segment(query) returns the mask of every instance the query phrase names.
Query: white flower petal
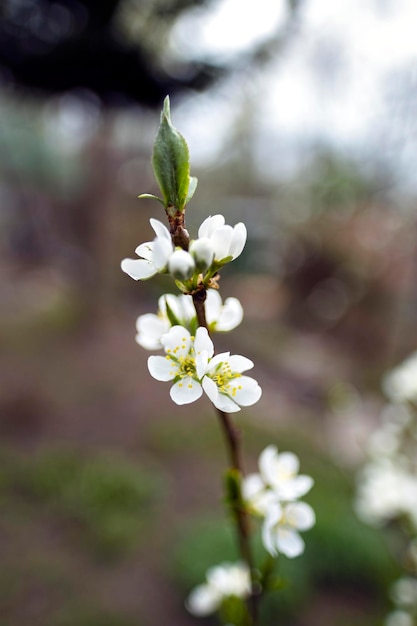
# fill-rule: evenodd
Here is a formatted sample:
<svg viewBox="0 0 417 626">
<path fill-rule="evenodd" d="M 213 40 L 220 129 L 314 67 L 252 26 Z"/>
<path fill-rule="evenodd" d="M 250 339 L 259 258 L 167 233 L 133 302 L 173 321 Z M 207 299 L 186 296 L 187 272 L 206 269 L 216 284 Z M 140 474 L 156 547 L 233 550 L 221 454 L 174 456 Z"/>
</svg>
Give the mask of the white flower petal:
<svg viewBox="0 0 417 626">
<path fill-rule="evenodd" d="M 298 456 L 291 452 L 284 452 L 279 455 L 277 461 L 279 466 L 277 469 L 279 474 L 282 474 L 286 476 L 293 476 L 297 474 L 299 469 L 299 461 Z"/>
<path fill-rule="evenodd" d="M 211 241 L 214 248 L 215 254 L 215 260 L 219 261 L 231 255 L 229 251 L 233 236 L 233 231 L 232 226 L 226 225 L 219 228 L 212 233 L 211 237 Z"/>
<path fill-rule="evenodd" d="M 191 337 L 189 331 L 181 326 L 178 325 L 171 327 L 168 333 L 167 333 L 161 337 L 161 342 L 166 352 L 172 354 L 176 357 L 187 356 L 189 353 L 191 345 Z"/>
<path fill-rule="evenodd" d="M 213 587 L 207 584 L 203 584 L 194 588 L 189 595 L 186 602 L 186 608 L 191 614 L 198 617 L 206 616 L 216 611 L 220 606 L 222 599 L 222 595 Z"/>
<path fill-rule="evenodd" d="M 309 476 L 305 475 L 301 475 L 294 478 L 291 482 L 291 487 L 290 485 L 291 493 L 287 497 L 288 500 L 300 498 L 309 492 L 313 485 L 315 481 Z"/>
<path fill-rule="evenodd" d="M 157 237 L 171 241 L 171 236 L 168 229 L 166 227 L 162 222 L 154 218 L 150 218 L 150 223 Z"/>
<path fill-rule="evenodd" d="M 224 352 L 216 355 L 210 360 L 209 365 L 207 371 L 212 372 L 212 373 L 216 370 L 217 366 L 221 364 L 222 363 L 227 362 L 230 356 L 230 352 Z"/>
<path fill-rule="evenodd" d="M 207 320 L 209 324 L 214 323 L 215 330 L 221 332 L 227 332 L 237 327 L 241 322 L 243 318 L 243 308 L 239 300 L 233 297 L 230 297 L 225 300 L 224 304 L 216 318 L 214 315 L 208 315 Z M 207 293 L 213 293 L 217 294 L 218 292 L 211 290 Z M 207 312 L 211 311 L 209 305 L 207 308 Z"/>
<path fill-rule="evenodd" d="M 206 237 L 210 237 L 213 232 L 225 224 L 225 219 L 223 215 L 219 214 L 212 216 L 210 216 L 203 221 L 199 228 L 198 233 L 198 238 Z"/>
<path fill-rule="evenodd" d="M 150 371 L 151 376 L 160 381 L 168 381 L 174 379 L 177 373 L 176 363 L 175 365 L 170 359 L 162 356 L 150 356 L 147 361 L 149 373 Z"/>
<path fill-rule="evenodd" d="M 156 273 L 156 269 L 152 262 L 142 259 L 131 259 L 125 258 L 121 263 L 121 267 L 122 271 L 126 273 L 135 280 L 143 280 L 151 277 Z"/>
<path fill-rule="evenodd" d="M 202 350 L 197 353 L 195 357 L 196 369 L 197 378 L 201 380 L 206 374 L 209 361 L 209 357 L 206 350 Z"/>
<path fill-rule="evenodd" d="M 278 455 L 278 448 L 274 445 L 268 445 L 262 452 L 259 457 L 259 466 L 260 472 L 265 482 L 269 484 L 271 481 L 271 477 L 273 478 L 275 474 L 276 467 Z"/>
<path fill-rule="evenodd" d="M 232 400 L 229 396 L 222 393 L 219 393 L 215 402 L 212 403 L 216 406 L 215 407 L 224 412 L 230 413 L 237 412 L 241 410 L 240 406 Z"/>
<path fill-rule="evenodd" d="M 171 241 L 163 238 L 156 238 L 154 242 L 153 251 L 153 262 L 158 271 L 160 271 L 166 268 L 169 260 L 174 251 Z"/>
<path fill-rule="evenodd" d="M 233 235 L 232 240 L 230 245 L 229 254 L 235 259 L 240 255 L 243 250 L 246 243 L 247 235 L 247 230 L 245 225 L 241 222 L 236 224 L 233 231 Z"/>
<path fill-rule="evenodd" d="M 170 390 L 170 397 L 175 403 L 179 405 L 188 404 L 193 402 L 200 398 L 203 392 L 202 389 L 201 384 L 190 377 L 185 377 L 173 385 Z"/>
<path fill-rule="evenodd" d="M 210 359 L 213 355 L 214 351 L 214 346 L 212 341 L 209 336 L 207 329 L 203 327 L 199 327 L 196 332 L 194 346 L 196 354 L 202 351 L 206 352 Z"/>
<path fill-rule="evenodd" d="M 241 486 L 242 495 L 245 500 L 250 500 L 261 493 L 266 488 L 260 474 L 254 473 L 248 475 L 243 478 Z"/>
<path fill-rule="evenodd" d="M 146 314 L 138 317 L 136 323 L 137 334 L 135 339 L 138 344 L 147 349 L 161 349 L 162 345 L 160 341 L 162 335 L 169 330 L 169 321 L 154 314 Z"/>
<path fill-rule="evenodd" d="M 243 406 L 251 406 L 257 402 L 260 398 L 262 394 L 262 390 L 255 379 L 245 376 L 236 379 L 236 390 L 234 394 L 233 393 L 233 398 L 238 405 Z"/>
<path fill-rule="evenodd" d="M 289 503 L 285 508 L 285 517 L 288 524 L 299 530 L 308 530 L 314 526 L 315 522 L 315 514 L 311 506 L 303 502 Z"/>
<path fill-rule="evenodd" d="M 295 530 L 277 526 L 275 540 L 278 551 L 284 554 L 289 558 L 294 558 L 303 553 L 305 547 L 305 543 L 299 534 Z"/>
<path fill-rule="evenodd" d="M 264 522 L 262 526 L 262 541 L 265 548 L 272 556 L 276 556 L 278 553 L 276 542 L 276 538 L 277 538 L 275 526 L 278 523 L 282 516 L 282 507 L 277 503 L 270 507 L 266 514 Z"/>
<path fill-rule="evenodd" d="M 219 293 L 216 289 L 208 289 L 207 293 L 205 305 L 206 305 L 206 319 L 209 325 L 217 322 L 221 314 L 222 308 L 222 302 L 221 297 Z"/>
<path fill-rule="evenodd" d="M 246 357 L 239 355 L 232 355 L 228 360 L 231 370 L 234 372 L 240 373 L 254 367 L 254 363 Z"/>
<path fill-rule="evenodd" d="M 137 246 L 136 250 L 135 248 L 135 253 L 140 257 L 146 260 L 151 261 L 153 260 L 153 252 L 154 242 L 146 242 Z"/>
<path fill-rule="evenodd" d="M 205 376 L 202 381 L 202 386 L 205 392 L 209 398 L 211 402 L 215 403 L 216 402 L 219 395 L 218 388 L 214 381 L 207 376 Z"/>
</svg>

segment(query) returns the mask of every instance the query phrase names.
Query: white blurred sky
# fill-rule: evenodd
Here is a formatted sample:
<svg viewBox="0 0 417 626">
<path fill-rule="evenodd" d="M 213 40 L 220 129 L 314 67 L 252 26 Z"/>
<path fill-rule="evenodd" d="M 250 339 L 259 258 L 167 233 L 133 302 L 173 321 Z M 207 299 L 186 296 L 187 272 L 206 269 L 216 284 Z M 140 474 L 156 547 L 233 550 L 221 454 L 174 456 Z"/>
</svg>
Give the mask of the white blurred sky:
<svg viewBox="0 0 417 626">
<path fill-rule="evenodd" d="M 320 142 L 326 142 L 351 155 L 374 156 L 383 162 L 399 168 L 405 178 L 415 179 L 411 175 L 417 155 L 417 96 L 417 0 L 303 0 L 295 31 L 281 54 L 272 59 L 255 75 L 243 67 L 231 83 L 224 83 L 211 94 L 195 96 L 175 112 L 175 124 L 182 130 L 190 145 L 192 161 L 200 165 L 217 158 L 238 106 L 244 99 L 251 98 L 254 108 L 252 129 L 258 164 L 268 178 L 293 173 L 302 161 L 309 147 Z M 215 60 L 220 56 L 231 62 L 242 52 L 285 28 L 287 17 L 287 0 L 219 0 L 212 7 L 194 9 L 179 21 L 173 31 L 168 53 Z"/>
</svg>

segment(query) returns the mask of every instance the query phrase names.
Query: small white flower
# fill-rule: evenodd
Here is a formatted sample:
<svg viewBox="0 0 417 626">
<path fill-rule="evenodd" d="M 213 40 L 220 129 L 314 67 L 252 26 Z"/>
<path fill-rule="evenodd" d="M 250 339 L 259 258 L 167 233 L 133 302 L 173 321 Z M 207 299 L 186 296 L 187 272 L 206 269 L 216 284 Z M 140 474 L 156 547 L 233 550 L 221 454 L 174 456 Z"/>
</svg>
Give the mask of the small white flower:
<svg viewBox="0 0 417 626">
<path fill-rule="evenodd" d="M 404 467 L 395 459 L 382 458 L 366 465 L 359 477 L 359 483 L 356 496 L 355 509 L 359 517 L 369 524 L 382 524 L 406 514 L 413 524 L 417 525 L 417 482 L 415 474 Z"/>
<path fill-rule="evenodd" d="M 158 380 L 165 381 L 175 381 L 170 391 L 171 399 L 178 404 L 188 404 L 198 399 L 203 394 L 203 389 L 216 407 L 221 410 L 228 412 L 239 411 L 241 406 L 249 406 L 255 403 L 260 397 L 262 392 L 257 382 L 250 377 L 242 376 L 242 372 L 254 366 L 252 361 L 243 356 L 226 353 L 219 354 L 213 357 L 214 347 L 206 328 L 198 327 L 194 338 L 187 329 L 181 326 L 173 326 L 166 334 L 161 337 L 161 341 L 167 356 L 151 356 L 148 360 L 148 368 L 152 376 Z"/>
<path fill-rule="evenodd" d="M 279 454 L 275 445 L 269 445 L 261 454 L 259 458 L 259 473 L 250 474 L 243 479 L 242 486 L 242 494 L 251 511 L 257 515 L 265 516 L 270 506 L 275 502 L 289 502 L 297 499 L 304 495 L 310 490 L 314 483 L 313 479 L 306 475 L 298 475 L 299 465 L 299 459 L 294 453 L 286 452 Z"/>
<path fill-rule="evenodd" d="M 413 353 L 404 361 L 384 376 L 382 384 L 383 389 L 387 396 L 394 402 L 417 401 L 417 351 Z"/>
<path fill-rule="evenodd" d="M 191 277 L 195 270 L 195 263 L 193 258 L 190 253 L 186 251 L 181 249 L 176 249 L 171 255 L 168 262 L 168 269 L 171 275 L 180 280 L 186 280 Z"/>
<path fill-rule="evenodd" d="M 224 563 L 208 570 L 205 583 L 194 588 L 188 597 L 186 603 L 186 607 L 190 613 L 196 616 L 205 616 L 214 612 L 219 609 L 224 599 L 230 597 L 237 597 L 243 599 L 249 596 L 251 592 L 251 584 L 250 573 L 245 563 L 230 564 L 232 563 Z"/>
<path fill-rule="evenodd" d="M 160 342 L 161 337 L 170 329 L 170 323 L 167 316 L 163 316 L 152 314 L 145 314 L 138 317 L 136 321 L 136 327 L 137 333 L 135 338 L 136 342 L 144 348 L 149 350 L 153 350 L 162 348 L 162 344 Z"/>
<path fill-rule="evenodd" d="M 223 215 L 218 214 L 209 217 L 204 220 L 198 231 L 198 238 L 209 238 L 214 251 L 214 259 L 220 262 L 230 257 L 234 260 L 240 255 L 245 245 L 247 237 L 247 231 L 245 225 L 241 222 L 232 227 L 225 224 L 225 219 Z"/>
<path fill-rule="evenodd" d="M 206 353 L 202 352 L 199 356 L 197 370 L 202 380 L 203 389 L 215 407 L 222 411 L 230 413 L 240 411 L 241 406 L 250 406 L 254 404 L 260 399 L 262 391 L 256 380 L 250 377 L 241 375 L 243 371 L 253 368 L 253 362 L 244 356 L 236 355 L 231 356 L 229 352 L 221 353 L 212 358 Z"/>
<path fill-rule="evenodd" d="M 401 610 L 397 610 L 388 614 L 385 620 L 385 626 L 414 626 L 415 624 L 414 620 L 411 614 L 405 611 Z"/>
<path fill-rule="evenodd" d="M 196 313 L 191 296 L 182 294 L 178 296 L 171 294 L 165 294 L 158 299 L 158 314 L 145 314 L 138 317 L 136 321 L 136 342 L 147 350 L 162 349 L 161 339 L 162 335 L 168 332 L 171 326 L 167 311 L 168 306 L 178 324 L 191 331 L 197 327 L 197 320 Z M 218 290 L 209 289 L 205 303 L 206 311 L 206 318 L 210 331 L 223 332 L 230 331 L 241 323 L 243 316 L 243 309 L 238 299 L 233 297 L 227 298 L 223 304 Z"/>
<path fill-rule="evenodd" d="M 288 558 L 293 558 L 303 553 L 305 545 L 303 540 L 298 532 L 308 530 L 314 526 L 315 522 L 315 515 L 313 510 L 308 504 L 301 502 L 293 502 L 283 506 L 277 502 L 268 509 L 262 528 L 262 538 L 265 549 L 274 557 L 283 552 Z"/>
<path fill-rule="evenodd" d="M 207 292 L 206 303 L 206 319 L 210 329 L 210 331 L 223 332 L 229 331 L 237 327 L 241 322 L 243 318 L 243 309 L 239 300 L 234 297 L 229 297 L 222 303 L 221 297 L 218 291 L 210 288 Z"/>
<path fill-rule="evenodd" d="M 124 259 L 121 263 L 121 269 L 135 280 L 142 280 L 150 278 L 157 273 L 165 271 L 168 265 L 169 259 L 174 250 L 170 234 L 167 228 L 158 220 L 151 218 L 150 223 L 156 235 L 154 241 L 141 244 L 136 248 L 135 252 L 141 259 Z"/>
<path fill-rule="evenodd" d="M 256 473 L 245 476 L 242 481 L 241 490 L 243 499 L 248 507 L 250 513 L 263 517 L 266 515 L 271 506 L 272 506 L 279 501 L 273 491 L 266 486 L 260 474 L 254 474 Z"/>
<path fill-rule="evenodd" d="M 391 596 L 396 605 L 404 607 L 417 608 L 417 581 L 416 577 L 406 576 L 395 581 L 391 588 Z"/>
<path fill-rule="evenodd" d="M 177 404 L 181 405 L 190 403 L 200 398 L 203 392 L 202 386 L 197 371 L 196 355 L 200 352 L 212 356 L 214 350 L 213 345 L 207 334 L 199 332 L 206 329 L 198 329 L 194 339 L 186 328 L 176 325 L 171 328 L 168 332 L 160 338 L 167 356 L 151 356 L 148 360 L 148 368 L 151 375 L 159 381 L 175 381 L 170 390 L 171 399 Z"/>
<path fill-rule="evenodd" d="M 275 445 L 269 445 L 261 454 L 259 458 L 259 465 L 260 473 L 266 485 L 270 486 L 279 499 L 289 501 L 297 499 L 303 496 L 312 488 L 314 481 L 310 476 L 304 475 L 298 475 L 299 467 L 299 459 L 293 452 L 284 452 L 279 454 Z"/>
</svg>

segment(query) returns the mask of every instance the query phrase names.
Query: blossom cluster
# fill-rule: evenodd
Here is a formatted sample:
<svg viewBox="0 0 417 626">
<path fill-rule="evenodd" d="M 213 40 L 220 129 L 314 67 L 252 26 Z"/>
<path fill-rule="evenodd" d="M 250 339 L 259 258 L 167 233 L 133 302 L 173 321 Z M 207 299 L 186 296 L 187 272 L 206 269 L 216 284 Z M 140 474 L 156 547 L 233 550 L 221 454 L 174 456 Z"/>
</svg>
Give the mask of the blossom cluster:
<svg viewBox="0 0 417 626">
<path fill-rule="evenodd" d="M 417 398 L 417 352 L 383 376 L 382 387 L 389 401 L 382 410 L 380 426 L 371 434 L 368 447 L 368 459 L 358 476 L 358 484 L 356 492 L 355 507 L 358 516 L 367 523 L 376 526 L 383 526 L 390 522 L 400 522 L 402 532 L 406 540 L 405 553 L 401 559 L 404 563 L 405 575 L 393 585 L 391 595 L 395 608 L 386 618 L 386 626 L 415 626 L 417 622 L 417 412 L 414 403 Z"/>
<path fill-rule="evenodd" d="M 198 238 L 190 241 L 188 251 L 174 245 L 169 231 L 163 223 L 151 217 L 150 222 L 156 236 L 153 241 L 142 243 L 136 248 L 135 253 L 141 258 L 137 259 L 126 258 L 122 261 L 121 266 L 122 270 L 135 280 L 143 280 L 148 279 L 158 273 L 169 273 L 179 281 L 178 286 L 186 293 L 196 286 L 196 279 L 205 283 L 226 263 L 236 259 L 241 253 L 246 243 L 247 233 L 245 225 L 241 222 L 232 227 L 226 224 L 224 216 L 220 214 L 216 214 L 205 219 L 198 229 Z"/>
<path fill-rule="evenodd" d="M 237 412 L 243 406 L 251 406 L 260 399 L 262 391 L 256 380 L 243 374 L 255 364 L 249 359 L 240 355 L 230 355 L 229 351 L 214 355 L 214 346 L 208 331 L 229 331 L 242 321 L 243 310 L 237 298 L 228 298 L 223 304 L 217 291 L 208 288 L 205 306 L 208 328 L 198 326 L 196 311 L 187 290 L 207 284 L 220 267 L 240 255 L 246 242 L 246 229 L 242 222 L 232 227 L 225 224 L 225 218 L 218 214 L 205 219 L 198 231 L 199 238 L 190 242 L 189 251 L 174 248 L 168 229 L 159 220 L 151 219 L 151 225 L 156 235 L 154 241 L 139 245 L 136 251 L 140 259 L 124 259 L 121 264 L 122 270 L 136 280 L 149 278 L 158 272 L 169 272 L 185 292 L 179 296 L 168 294 L 160 297 L 158 313 L 142 315 L 137 319 L 136 326 L 137 330 L 136 341 L 147 349 L 163 349 L 166 356 L 151 356 L 148 360 L 148 368 L 151 375 L 159 381 L 173 381 L 169 396 L 178 405 L 187 404 L 199 399 L 205 393 L 217 409 L 227 412 Z"/>
<path fill-rule="evenodd" d="M 313 486 L 313 480 L 310 476 L 299 474 L 299 459 L 293 452 L 279 452 L 276 446 L 270 444 L 262 452 L 258 461 L 259 472 L 248 475 L 242 479 L 241 492 L 246 512 L 263 520 L 262 531 L 263 546 L 274 559 L 281 553 L 291 559 L 302 554 L 305 544 L 299 532 L 309 530 L 315 523 L 315 515 L 312 506 L 298 499 L 307 494 Z M 194 588 L 187 599 L 186 606 L 191 613 L 197 616 L 205 616 L 219 609 L 224 600 L 232 596 L 243 599 L 249 596 L 251 591 L 250 571 L 245 563 L 233 564 L 227 563 L 210 569 L 207 574 L 205 583 Z"/>
<path fill-rule="evenodd" d="M 304 550 L 305 544 L 298 531 L 309 530 L 315 523 L 315 515 L 311 506 L 304 502 L 300 502 L 299 498 L 307 494 L 313 485 L 313 479 L 307 475 L 298 475 L 299 459 L 294 453 L 290 452 L 279 453 L 275 445 L 269 445 L 261 454 L 258 461 L 259 473 L 250 474 L 243 479 L 242 486 L 242 495 L 249 512 L 263 520 L 262 531 L 262 538 L 265 549 L 274 557 L 281 553 L 290 558 L 298 557 Z"/>
<path fill-rule="evenodd" d="M 151 375 L 156 379 L 162 381 L 174 381 L 170 391 L 171 399 L 178 405 L 188 404 L 200 398 L 204 391 L 217 409 L 227 412 L 238 412 L 241 406 L 250 406 L 258 401 L 262 393 L 259 384 L 252 378 L 241 373 L 253 367 L 253 362 L 248 358 L 238 355 L 231 355 L 227 352 L 214 355 L 214 346 L 206 328 L 198 327 L 194 337 L 185 327 L 176 325 L 163 335 L 160 340 L 167 356 L 151 356 L 148 360 L 148 368 Z"/>
<path fill-rule="evenodd" d="M 164 294 L 158 299 L 158 310 L 156 314 L 151 313 L 142 315 L 137 318 L 136 325 L 137 332 L 136 339 L 137 343 L 146 349 L 151 350 L 164 349 L 161 340 L 162 336 L 168 332 L 173 324 L 185 327 L 191 334 L 195 334 L 198 327 L 196 312 L 191 298 L 187 295 Z M 243 319 L 243 309 L 239 300 L 234 297 L 228 297 L 223 304 L 219 291 L 210 288 L 207 293 L 205 304 L 206 321 L 210 332 L 227 332 L 237 327 Z"/>
</svg>

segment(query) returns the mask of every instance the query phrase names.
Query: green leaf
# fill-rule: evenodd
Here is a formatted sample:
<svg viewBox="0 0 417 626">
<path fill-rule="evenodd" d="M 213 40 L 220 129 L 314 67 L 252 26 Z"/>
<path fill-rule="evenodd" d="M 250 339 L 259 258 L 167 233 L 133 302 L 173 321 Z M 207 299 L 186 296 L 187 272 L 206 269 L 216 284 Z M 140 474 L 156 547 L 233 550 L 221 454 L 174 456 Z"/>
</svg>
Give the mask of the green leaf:
<svg viewBox="0 0 417 626">
<path fill-rule="evenodd" d="M 178 211 L 183 211 L 189 194 L 190 178 L 189 151 L 185 139 L 173 125 L 171 121 L 169 99 L 168 95 L 164 101 L 160 124 L 154 145 L 152 160 L 152 164 L 155 177 L 160 187 L 166 211 L 173 216 Z"/>
<path fill-rule="evenodd" d="M 142 199 L 143 198 L 148 199 L 152 199 L 156 200 L 162 204 L 163 206 L 164 204 L 164 200 L 159 197 L 153 194 L 144 193 L 139 195 L 138 198 Z"/>
<path fill-rule="evenodd" d="M 189 186 L 186 201 L 187 204 L 192 198 L 193 197 L 197 187 L 198 181 L 199 180 L 195 177 L 191 176 L 189 179 Z"/>
</svg>

